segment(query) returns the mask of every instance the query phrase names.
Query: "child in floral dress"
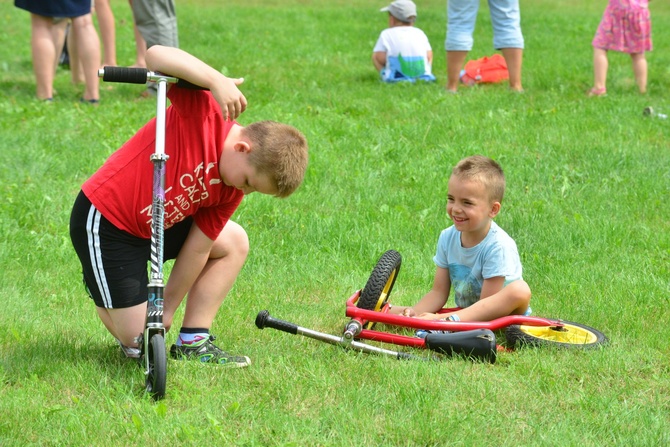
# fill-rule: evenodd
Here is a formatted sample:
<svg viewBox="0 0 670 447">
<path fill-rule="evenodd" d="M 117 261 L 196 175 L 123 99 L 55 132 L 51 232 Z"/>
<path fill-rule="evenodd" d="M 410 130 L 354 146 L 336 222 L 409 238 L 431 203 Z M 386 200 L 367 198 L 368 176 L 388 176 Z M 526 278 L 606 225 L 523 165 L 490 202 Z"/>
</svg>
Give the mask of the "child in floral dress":
<svg viewBox="0 0 670 447">
<path fill-rule="evenodd" d="M 602 96 L 606 94 L 606 81 L 608 66 L 607 51 L 611 50 L 630 54 L 636 82 L 641 93 L 645 93 L 647 85 L 647 63 L 644 52 L 652 50 L 650 13 L 648 7 L 649 0 L 609 0 L 601 21 L 592 43 L 594 50 L 594 86 L 589 92 L 589 96 Z"/>
</svg>

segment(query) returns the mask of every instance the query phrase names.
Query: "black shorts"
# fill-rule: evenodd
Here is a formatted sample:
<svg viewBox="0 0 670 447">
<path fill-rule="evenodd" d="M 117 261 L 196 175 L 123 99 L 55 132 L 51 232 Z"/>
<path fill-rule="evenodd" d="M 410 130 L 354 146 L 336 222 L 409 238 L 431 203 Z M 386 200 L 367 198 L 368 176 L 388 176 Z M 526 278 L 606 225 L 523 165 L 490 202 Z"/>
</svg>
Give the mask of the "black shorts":
<svg viewBox="0 0 670 447">
<path fill-rule="evenodd" d="M 81 191 L 74 204 L 70 219 L 70 237 L 82 266 L 84 282 L 90 296 L 98 307 L 107 308 L 124 308 L 147 302 L 148 268 L 151 250 L 151 240 L 137 237 L 117 228 L 98 211 Z M 164 232 L 164 261 L 176 258 L 190 230 L 193 220 L 190 216 Z"/>
</svg>

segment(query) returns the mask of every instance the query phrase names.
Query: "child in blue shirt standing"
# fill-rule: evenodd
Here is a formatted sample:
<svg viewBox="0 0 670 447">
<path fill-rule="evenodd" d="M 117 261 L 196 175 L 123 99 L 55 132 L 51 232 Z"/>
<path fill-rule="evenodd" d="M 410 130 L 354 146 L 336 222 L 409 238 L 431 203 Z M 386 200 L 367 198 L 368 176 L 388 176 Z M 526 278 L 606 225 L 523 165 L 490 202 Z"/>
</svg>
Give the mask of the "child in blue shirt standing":
<svg viewBox="0 0 670 447">
<path fill-rule="evenodd" d="M 484 156 L 471 156 L 460 161 L 453 169 L 448 183 L 447 214 L 454 224 L 440 233 L 435 257 L 436 271 L 432 289 L 412 307 L 392 306 L 390 313 L 431 320 L 444 319 L 455 321 L 487 321 L 513 314 L 521 315 L 530 313 L 531 290 L 522 277 L 522 268 L 516 245 L 513 239 L 492 220 L 500 212 L 505 186 L 504 174 L 498 163 Z M 453 288 L 456 305 L 463 309 L 450 313 L 438 313 L 445 305 Z"/>
</svg>

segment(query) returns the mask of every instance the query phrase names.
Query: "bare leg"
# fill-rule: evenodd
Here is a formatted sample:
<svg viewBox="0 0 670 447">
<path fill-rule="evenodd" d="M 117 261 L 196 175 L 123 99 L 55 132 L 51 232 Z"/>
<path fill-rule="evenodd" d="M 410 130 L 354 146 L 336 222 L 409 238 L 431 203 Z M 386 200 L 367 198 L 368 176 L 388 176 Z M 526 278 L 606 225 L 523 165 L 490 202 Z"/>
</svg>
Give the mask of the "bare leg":
<svg viewBox="0 0 670 447">
<path fill-rule="evenodd" d="M 70 63 L 71 79 L 73 84 L 77 85 L 79 84 L 83 84 L 85 81 L 82 64 L 78 53 L 78 48 L 76 44 L 76 39 L 71 26 L 68 34 L 66 43 L 67 45 Z"/>
<path fill-rule="evenodd" d="M 132 307 L 119 309 L 107 309 L 96 306 L 96 310 L 101 320 L 110 333 L 128 347 L 139 347 L 134 339 L 144 332 L 146 313 L 146 302 Z"/>
<path fill-rule="evenodd" d="M 608 64 L 607 51 L 599 48 L 594 48 L 593 58 L 594 70 L 594 83 L 593 90 L 596 91 L 602 90 L 606 88 L 606 81 L 608 68 Z"/>
<path fill-rule="evenodd" d="M 509 284 L 497 293 L 478 301 L 471 306 L 450 314 L 445 315 L 457 314 L 461 321 L 490 321 L 494 319 L 509 315 L 525 313 L 530 303 L 531 293 L 530 289 L 526 282 L 522 280 L 518 280 Z"/>
<path fill-rule="evenodd" d="M 103 66 L 116 66 L 117 64 L 115 36 L 115 19 L 110 4 L 110 0 L 95 0 L 95 11 L 102 40 L 102 45 L 104 52 Z"/>
<path fill-rule="evenodd" d="M 36 79 L 36 96 L 40 99 L 49 99 L 53 97 L 53 83 L 58 60 L 62 47 L 62 41 L 55 42 L 58 34 L 53 28 L 61 25 L 54 25 L 52 18 L 31 14 L 31 45 L 33 68 Z"/>
<path fill-rule="evenodd" d="M 522 82 L 522 67 L 523 49 L 519 48 L 502 48 L 502 53 L 507 65 L 509 73 L 509 85 L 511 90 L 516 91 L 523 91 Z"/>
<path fill-rule="evenodd" d="M 638 86 L 640 93 L 646 93 L 647 87 L 647 63 L 645 53 L 635 53 L 631 54 L 631 58 L 636 82 Z"/>
<path fill-rule="evenodd" d="M 75 48 L 81 62 L 85 83 L 85 91 L 83 97 L 84 100 L 99 100 L 99 86 L 98 71 L 100 63 L 100 43 L 98 35 L 93 23 L 91 14 L 88 14 L 72 19 L 72 29 L 75 42 Z"/>
<path fill-rule="evenodd" d="M 67 26 L 70 20 L 64 19 L 54 23 L 51 30 L 52 38 L 56 51 L 56 55 L 54 69 L 55 71 L 58 67 L 59 61 L 65 42 L 65 38 Z"/>
<path fill-rule="evenodd" d="M 138 28 L 135 21 L 134 12 L 133 13 L 133 22 L 134 34 L 136 46 L 136 58 L 135 63 L 132 67 L 146 68 L 145 56 L 147 48 L 146 42 L 143 37 Z M 128 0 L 132 11 L 132 6 L 133 0 Z"/>
<path fill-rule="evenodd" d="M 229 221 L 224 228 L 212 247 L 209 258 L 202 271 L 189 291 L 184 316 L 183 327 L 210 328 L 219 308 L 233 285 L 246 259 L 249 247 L 249 243 L 246 233 L 242 227 L 233 221 Z M 185 262 L 178 258 L 173 268 L 171 277 L 166 286 L 165 293 L 164 321 L 166 328 L 171 327 L 174 314 L 182 300 L 181 293 L 175 293 L 175 289 L 179 287 L 180 279 L 174 275 L 180 261 Z"/>
<path fill-rule="evenodd" d="M 448 77 L 446 89 L 449 91 L 456 92 L 458 88 L 460 72 L 464 64 L 468 51 L 447 51 L 446 57 L 447 61 L 447 73 Z"/>
<path fill-rule="evenodd" d="M 134 25 L 134 30 L 136 46 L 136 58 L 135 62 L 134 67 L 146 68 L 145 55 L 147 50 L 146 43 L 144 39 L 138 29 L 136 25 Z"/>
</svg>

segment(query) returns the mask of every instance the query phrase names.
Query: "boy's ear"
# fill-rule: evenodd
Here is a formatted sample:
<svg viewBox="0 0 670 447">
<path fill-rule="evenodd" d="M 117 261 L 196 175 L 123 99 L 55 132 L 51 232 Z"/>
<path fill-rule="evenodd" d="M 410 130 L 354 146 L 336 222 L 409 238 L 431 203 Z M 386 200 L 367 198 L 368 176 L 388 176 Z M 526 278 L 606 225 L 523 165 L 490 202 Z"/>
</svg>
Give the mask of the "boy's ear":
<svg viewBox="0 0 670 447">
<path fill-rule="evenodd" d="M 494 218 L 500 212 L 501 206 L 500 202 L 495 201 L 491 206 L 491 209 L 489 213 L 489 217 L 492 218 Z"/>
<path fill-rule="evenodd" d="M 238 140 L 233 146 L 234 151 L 236 152 L 240 152 L 247 153 L 251 151 L 251 148 L 250 143 L 245 140 Z"/>
</svg>

